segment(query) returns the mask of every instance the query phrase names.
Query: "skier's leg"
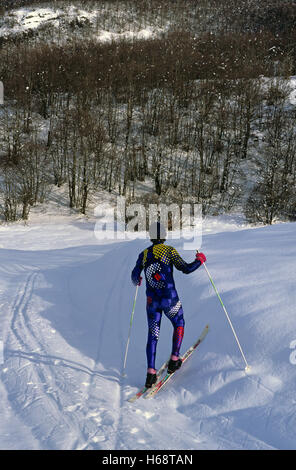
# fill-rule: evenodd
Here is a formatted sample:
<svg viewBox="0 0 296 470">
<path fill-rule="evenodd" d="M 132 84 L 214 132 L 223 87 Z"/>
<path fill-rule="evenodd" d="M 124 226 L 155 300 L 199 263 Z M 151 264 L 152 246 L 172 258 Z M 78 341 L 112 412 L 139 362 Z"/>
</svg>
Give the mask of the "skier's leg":
<svg viewBox="0 0 296 470">
<path fill-rule="evenodd" d="M 161 321 L 161 315 L 162 317 L 161 311 L 158 300 L 154 300 L 150 297 L 147 297 L 147 309 L 148 331 L 148 336 L 146 350 L 148 370 L 149 373 L 156 373 L 155 366 L 156 350 L 158 341 Z"/>
<path fill-rule="evenodd" d="M 184 334 L 184 329 L 185 323 L 183 315 L 183 309 L 180 301 L 178 298 L 177 302 L 168 309 L 165 309 L 164 313 L 170 320 L 174 328 L 172 342 L 172 353 L 171 359 L 176 361 L 179 357 L 179 354 Z"/>
</svg>

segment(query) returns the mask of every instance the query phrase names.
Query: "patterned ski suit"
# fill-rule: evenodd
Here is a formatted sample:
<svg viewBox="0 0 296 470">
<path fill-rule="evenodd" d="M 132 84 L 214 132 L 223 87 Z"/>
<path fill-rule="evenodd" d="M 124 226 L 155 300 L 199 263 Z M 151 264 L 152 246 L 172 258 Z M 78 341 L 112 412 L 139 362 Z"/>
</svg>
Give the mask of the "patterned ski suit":
<svg viewBox="0 0 296 470">
<path fill-rule="evenodd" d="M 176 290 L 173 275 L 173 267 L 181 271 L 186 274 L 193 272 L 201 265 L 200 261 L 196 260 L 189 264 L 185 262 L 173 247 L 156 242 L 142 252 L 140 254 L 131 275 L 132 281 L 136 286 L 139 282 L 141 273 L 144 268 L 146 283 L 147 307 L 148 333 L 148 338 L 146 350 L 148 367 L 155 369 L 155 360 L 157 343 L 159 336 L 162 314 L 163 313 L 168 317 L 172 324 L 174 329 L 172 345 L 172 354 L 178 357 L 183 338 L 185 322 L 183 316 L 183 309 Z"/>
</svg>

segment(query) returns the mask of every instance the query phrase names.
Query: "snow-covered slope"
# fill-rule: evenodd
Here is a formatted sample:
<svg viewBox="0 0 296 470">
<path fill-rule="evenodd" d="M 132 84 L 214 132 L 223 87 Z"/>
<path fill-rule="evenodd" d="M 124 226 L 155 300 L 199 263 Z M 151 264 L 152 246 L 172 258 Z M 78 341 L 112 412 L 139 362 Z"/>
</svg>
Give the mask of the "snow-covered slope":
<svg viewBox="0 0 296 470">
<path fill-rule="evenodd" d="M 135 290 L 130 281 L 130 273 L 139 252 L 146 244 L 144 240 L 124 242 L 100 243 L 95 239 L 92 222 L 74 221 L 70 223 L 15 225 L 0 228 L 0 338 L 4 343 L 4 364 L 0 366 L 0 448 L 67 449 L 295 449 L 296 407 L 295 391 L 296 367 L 290 360 L 290 343 L 296 339 L 295 295 L 296 263 L 296 224 L 282 224 L 263 228 L 235 230 L 223 224 L 205 232 L 202 249 L 208 257 L 207 265 L 221 294 L 252 370 L 246 376 L 242 359 L 225 316 L 202 267 L 189 277 L 176 272 L 176 281 L 184 309 L 186 322 L 183 351 L 193 342 L 207 323 L 211 326 L 208 336 L 188 362 L 155 399 L 143 400 L 131 404 L 126 400 L 144 383 L 146 366 L 145 349 L 146 338 L 145 291 L 143 286 L 139 291 L 127 364 L 127 378 L 123 379 L 121 375 L 132 304 Z M 169 356 L 172 330 L 167 318 L 163 318 L 158 349 L 157 366 Z M 182 251 L 182 241 L 171 242 L 189 262 L 194 253 Z"/>
<path fill-rule="evenodd" d="M 143 20 L 132 10 L 125 10 L 123 5 L 118 5 L 118 10 L 103 4 L 87 9 L 79 8 L 73 5 L 64 5 L 61 9 L 49 4 L 43 6 L 41 2 L 40 6 L 25 7 L 11 10 L 0 18 L 0 38 L 5 37 L 23 34 L 30 32 L 56 30 L 56 40 L 61 41 L 61 36 L 73 36 L 73 29 L 83 30 L 87 29 L 86 35 L 103 42 L 120 40 L 147 39 L 164 33 L 169 26 L 168 22 L 164 25 L 159 25 L 156 17 L 152 25 L 148 23 L 143 26 Z"/>
</svg>

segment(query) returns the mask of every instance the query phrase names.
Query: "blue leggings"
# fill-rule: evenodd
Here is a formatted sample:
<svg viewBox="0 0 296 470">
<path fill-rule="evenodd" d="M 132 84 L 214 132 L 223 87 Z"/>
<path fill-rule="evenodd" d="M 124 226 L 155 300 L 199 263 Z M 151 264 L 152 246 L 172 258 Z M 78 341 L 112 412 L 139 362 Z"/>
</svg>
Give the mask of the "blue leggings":
<svg viewBox="0 0 296 470">
<path fill-rule="evenodd" d="M 183 339 L 185 322 L 183 316 L 183 311 L 181 303 L 178 297 L 173 299 L 165 299 L 167 298 L 157 299 L 147 296 L 147 309 L 148 331 L 148 338 L 146 350 L 148 368 L 155 368 L 156 349 L 159 336 L 161 321 L 163 312 L 171 322 L 174 329 L 172 343 L 172 355 L 179 356 L 179 353 Z"/>
</svg>

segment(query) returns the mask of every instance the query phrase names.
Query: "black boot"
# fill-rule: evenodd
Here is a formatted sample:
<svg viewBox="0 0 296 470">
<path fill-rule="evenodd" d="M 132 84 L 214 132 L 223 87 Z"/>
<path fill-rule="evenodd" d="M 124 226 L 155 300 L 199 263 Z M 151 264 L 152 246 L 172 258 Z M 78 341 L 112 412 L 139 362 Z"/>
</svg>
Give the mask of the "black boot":
<svg viewBox="0 0 296 470">
<path fill-rule="evenodd" d="M 169 374 L 173 373 L 180 368 L 182 364 L 182 360 L 181 359 L 175 360 L 170 359 L 169 363 L 168 364 L 168 368 L 167 370 Z"/>
<path fill-rule="evenodd" d="M 150 388 L 156 383 L 157 377 L 156 373 L 152 374 L 153 373 L 147 373 L 146 381 L 145 386 L 145 387 Z"/>
</svg>

